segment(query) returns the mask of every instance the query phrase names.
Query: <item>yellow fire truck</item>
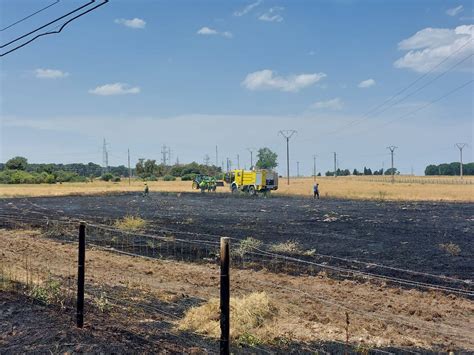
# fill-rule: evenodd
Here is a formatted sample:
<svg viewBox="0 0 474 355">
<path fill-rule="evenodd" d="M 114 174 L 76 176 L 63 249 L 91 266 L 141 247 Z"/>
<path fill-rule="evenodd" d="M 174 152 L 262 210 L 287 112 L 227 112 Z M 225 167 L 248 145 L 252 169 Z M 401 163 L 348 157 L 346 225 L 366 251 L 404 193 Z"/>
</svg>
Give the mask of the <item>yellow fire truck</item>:
<svg viewBox="0 0 474 355">
<path fill-rule="evenodd" d="M 245 192 L 251 195 L 255 195 L 259 192 L 268 194 L 272 190 L 278 190 L 278 174 L 274 171 L 262 169 L 260 170 L 245 170 L 233 170 L 229 177 L 229 181 L 232 193 L 237 193 L 240 191 Z"/>
</svg>

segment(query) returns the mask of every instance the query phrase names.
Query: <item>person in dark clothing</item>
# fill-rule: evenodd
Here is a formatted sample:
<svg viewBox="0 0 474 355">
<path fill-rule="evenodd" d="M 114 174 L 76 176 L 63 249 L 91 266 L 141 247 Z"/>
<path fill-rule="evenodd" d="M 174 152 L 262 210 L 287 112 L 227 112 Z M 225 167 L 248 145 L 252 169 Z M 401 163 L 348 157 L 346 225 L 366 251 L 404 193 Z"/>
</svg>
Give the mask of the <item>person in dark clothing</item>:
<svg viewBox="0 0 474 355">
<path fill-rule="evenodd" d="M 316 199 L 316 198 L 318 199 L 320 198 L 319 193 L 319 185 L 317 182 L 315 185 L 314 183 L 313 190 L 313 198 Z"/>
<path fill-rule="evenodd" d="M 148 197 L 149 193 L 149 188 L 147 184 L 145 182 L 144 194 L 143 192 L 144 197 Z"/>
</svg>

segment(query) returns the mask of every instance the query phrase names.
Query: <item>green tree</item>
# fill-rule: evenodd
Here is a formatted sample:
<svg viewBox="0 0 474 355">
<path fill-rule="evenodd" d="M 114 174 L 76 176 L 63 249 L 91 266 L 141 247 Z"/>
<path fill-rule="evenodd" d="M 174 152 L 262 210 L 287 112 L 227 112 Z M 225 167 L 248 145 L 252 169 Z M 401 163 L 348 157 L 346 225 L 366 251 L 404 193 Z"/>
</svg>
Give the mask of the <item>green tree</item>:
<svg viewBox="0 0 474 355">
<path fill-rule="evenodd" d="M 19 156 L 12 158 L 6 162 L 6 168 L 10 170 L 20 170 L 24 171 L 27 169 L 28 163 L 26 158 Z"/>
<path fill-rule="evenodd" d="M 277 159 L 278 157 L 276 153 L 272 151 L 269 148 L 265 147 L 259 149 L 257 155 L 258 159 L 256 163 L 256 167 L 262 169 L 273 169 L 278 166 Z"/>
</svg>

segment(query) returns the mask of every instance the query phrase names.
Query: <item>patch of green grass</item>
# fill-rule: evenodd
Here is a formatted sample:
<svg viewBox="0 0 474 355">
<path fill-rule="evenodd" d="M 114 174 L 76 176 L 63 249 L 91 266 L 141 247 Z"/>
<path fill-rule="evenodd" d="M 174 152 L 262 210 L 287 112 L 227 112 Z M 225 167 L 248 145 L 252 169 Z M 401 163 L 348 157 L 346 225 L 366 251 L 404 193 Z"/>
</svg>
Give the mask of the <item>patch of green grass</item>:
<svg viewBox="0 0 474 355">
<path fill-rule="evenodd" d="M 29 292 L 29 296 L 43 303 L 48 304 L 62 304 L 64 299 L 63 294 L 61 290 L 61 285 L 59 281 L 51 279 L 40 285 L 34 285 Z"/>
</svg>

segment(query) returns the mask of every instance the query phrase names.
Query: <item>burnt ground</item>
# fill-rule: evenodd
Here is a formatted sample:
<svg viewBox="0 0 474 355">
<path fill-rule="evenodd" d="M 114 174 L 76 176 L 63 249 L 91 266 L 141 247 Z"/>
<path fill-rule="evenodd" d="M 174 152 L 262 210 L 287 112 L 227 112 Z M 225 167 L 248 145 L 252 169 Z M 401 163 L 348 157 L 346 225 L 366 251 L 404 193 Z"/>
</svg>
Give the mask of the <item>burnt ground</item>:
<svg viewBox="0 0 474 355">
<path fill-rule="evenodd" d="M 474 247 L 472 240 L 474 229 L 474 205 L 466 203 L 398 202 L 386 202 L 324 199 L 316 200 L 299 197 L 281 197 L 259 198 L 237 197 L 225 194 L 203 194 L 189 193 L 167 194 L 153 193 L 146 199 L 136 193 L 94 196 L 77 196 L 11 199 L 0 199 L 0 210 L 2 215 L 42 218 L 75 218 L 97 223 L 109 224 L 126 215 L 138 215 L 149 221 L 147 232 L 152 233 L 165 228 L 173 231 L 190 232 L 197 234 L 179 237 L 215 240 L 221 235 L 240 239 L 251 237 L 270 243 L 284 242 L 288 240 L 298 241 L 305 250 L 315 249 L 319 255 L 308 259 L 328 264 L 366 270 L 373 266 L 328 258 L 320 255 L 326 255 L 456 278 L 472 281 L 474 273 Z M 461 249 L 457 255 L 453 255 L 442 249 L 439 244 L 454 243 Z M 397 270 L 376 268 L 375 273 L 401 277 Z"/>
</svg>

